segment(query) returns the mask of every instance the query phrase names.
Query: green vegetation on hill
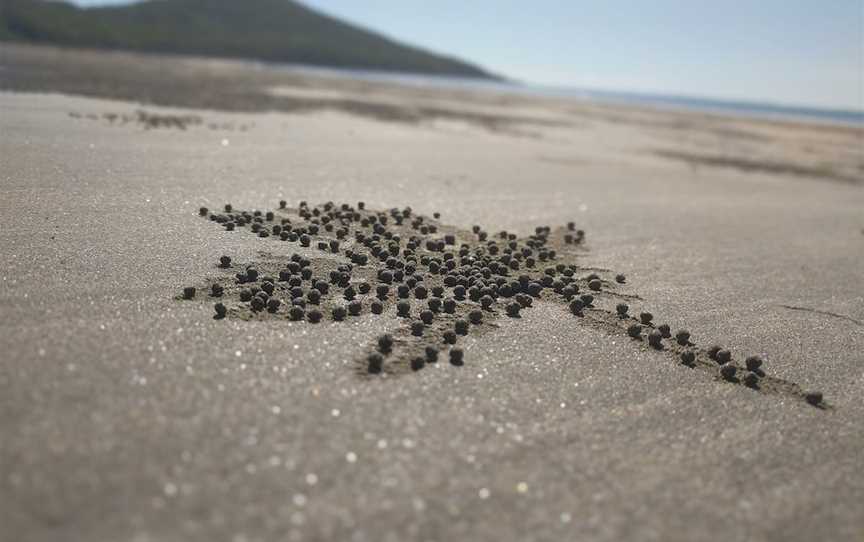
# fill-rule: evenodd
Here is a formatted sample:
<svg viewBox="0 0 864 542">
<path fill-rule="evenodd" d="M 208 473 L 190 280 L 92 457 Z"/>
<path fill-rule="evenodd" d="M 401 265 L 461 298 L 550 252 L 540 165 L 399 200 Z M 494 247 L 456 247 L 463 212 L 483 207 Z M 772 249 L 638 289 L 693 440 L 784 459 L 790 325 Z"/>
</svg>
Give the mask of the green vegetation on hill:
<svg viewBox="0 0 864 542">
<path fill-rule="evenodd" d="M 315 65 L 472 77 L 492 77 L 487 72 L 474 65 L 396 42 L 380 35 L 314 11 L 292 0 L 152 0 L 131 5 L 82 9 L 62 2 L 39 0 L 0 0 L 0 40 L 50 44 L 78 47 L 255 59 Z"/>
</svg>

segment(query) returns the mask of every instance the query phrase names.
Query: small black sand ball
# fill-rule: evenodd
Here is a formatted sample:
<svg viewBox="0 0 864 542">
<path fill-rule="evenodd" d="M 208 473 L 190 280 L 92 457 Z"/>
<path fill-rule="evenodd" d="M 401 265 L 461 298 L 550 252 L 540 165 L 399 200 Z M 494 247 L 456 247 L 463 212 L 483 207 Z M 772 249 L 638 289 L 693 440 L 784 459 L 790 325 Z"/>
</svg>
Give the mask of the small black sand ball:
<svg viewBox="0 0 864 542">
<path fill-rule="evenodd" d="M 688 330 L 681 329 L 676 332 L 675 339 L 679 345 L 685 346 L 689 344 L 690 334 Z"/>
<path fill-rule="evenodd" d="M 626 317 L 629 310 L 629 306 L 624 303 L 620 303 L 616 306 L 616 310 L 619 316 L 619 317 L 623 318 Z"/>
<path fill-rule="evenodd" d="M 361 314 L 362 310 L 362 304 L 360 300 L 352 300 L 348 305 L 348 310 L 349 314 L 353 316 L 357 316 Z"/>
<path fill-rule="evenodd" d="M 225 317 L 227 313 L 227 309 L 225 305 L 221 303 L 217 303 L 214 305 L 214 309 L 216 314 L 216 319 L 220 319 Z"/>
<path fill-rule="evenodd" d="M 510 303 L 506 306 L 506 311 L 507 315 L 514 318 L 519 316 L 520 311 L 522 307 L 519 303 L 514 301 Z"/>
<path fill-rule="evenodd" d="M 347 314 L 345 307 L 341 306 L 337 306 L 332 309 L 332 314 L 333 320 L 338 321 L 343 321 Z"/>
<path fill-rule="evenodd" d="M 311 309 L 307 314 L 307 318 L 310 323 L 317 323 L 321 320 L 323 315 L 320 311 L 316 309 Z"/>
<path fill-rule="evenodd" d="M 758 388 L 759 379 L 758 375 L 752 372 L 747 372 L 743 378 L 743 383 L 747 386 L 751 388 Z"/>
<path fill-rule="evenodd" d="M 596 291 L 600 291 L 602 287 L 602 282 L 598 279 L 591 279 L 593 280 L 589 281 L 588 286 L 591 290 Z"/>
<path fill-rule="evenodd" d="M 374 300 L 370 305 L 370 311 L 374 314 L 378 315 L 382 314 L 384 310 L 384 306 L 380 301 L 376 300 Z"/>
<path fill-rule="evenodd" d="M 445 313 L 452 314 L 455 312 L 456 307 L 456 303 L 454 299 L 448 297 L 444 299 L 443 304 L 443 308 Z"/>
<path fill-rule="evenodd" d="M 688 366 L 692 366 L 695 362 L 696 357 L 694 351 L 689 351 L 682 352 L 680 356 L 681 360 L 683 364 Z"/>
<path fill-rule="evenodd" d="M 367 362 L 368 362 L 367 369 L 370 374 L 377 374 L 382 371 L 383 363 L 383 358 L 380 354 L 375 353 L 368 355 Z"/>
<path fill-rule="evenodd" d="M 410 294 L 410 287 L 406 284 L 400 284 L 397 289 L 397 293 L 400 298 L 408 298 Z"/>
<path fill-rule="evenodd" d="M 584 304 L 580 299 L 574 299 L 569 305 L 569 309 L 571 313 L 577 316 L 582 316 L 583 312 Z"/>
<path fill-rule="evenodd" d="M 716 361 L 721 365 L 729 363 L 731 360 L 731 351 L 723 349 L 718 351 L 716 357 Z"/>
<path fill-rule="evenodd" d="M 810 405 L 816 406 L 820 405 L 823 401 L 823 395 L 821 392 L 813 391 L 809 392 L 805 395 L 805 399 Z"/>
<path fill-rule="evenodd" d="M 344 289 L 343 294 L 344 298 L 349 301 L 354 299 L 356 295 L 356 292 L 352 286 L 348 286 L 348 287 Z"/>
<path fill-rule="evenodd" d="M 280 299 L 274 298 L 270 298 L 267 303 L 268 312 L 273 313 L 277 312 L 281 303 Z"/>
<path fill-rule="evenodd" d="M 224 209 L 226 213 L 231 213 L 233 209 L 233 208 L 231 204 L 225 204 Z"/>
<path fill-rule="evenodd" d="M 309 303 L 315 305 L 320 304 L 321 294 L 318 290 L 314 289 L 310 289 L 306 296 Z"/>
<path fill-rule="evenodd" d="M 627 332 L 629 336 L 635 339 L 641 337 L 642 326 L 638 324 L 633 324 L 628 327 Z"/>
<path fill-rule="evenodd" d="M 376 288 L 376 295 L 379 299 L 384 300 L 387 298 L 389 291 L 389 287 L 385 284 L 379 284 Z"/>
<path fill-rule="evenodd" d="M 282 199 L 279 203 L 279 208 L 281 209 L 285 209 L 287 206 L 287 201 L 283 200 Z"/>
<path fill-rule="evenodd" d="M 221 285 L 213 283 L 211 287 L 211 294 L 209 294 L 213 297 L 220 297 L 223 295 L 224 291 L 223 287 Z"/>
<path fill-rule="evenodd" d="M 269 295 L 273 295 L 272 294 L 274 290 L 274 284 L 270 282 L 262 282 L 261 289 L 261 290 L 265 292 Z"/>
<path fill-rule="evenodd" d="M 427 288 L 422 285 L 419 285 L 415 288 L 414 293 L 416 298 L 419 299 L 426 299 L 428 295 L 428 291 Z"/>
<path fill-rule="evenodd" d="M 593 303 L 594 297 L 593 295 L 589 294 L 584 294 L 580 296 L 580 299 L 585 307 L 591 307 Z"/>
<path fill-rule="evenodd" d="M 626 282 L 626 279 L 625 275 L 621 274 L 617 274 L 619 275 L 616 275 L 615 279 L 617 283 L 622 284 Z"/>
<path fill-rule="evenodd" d="M 745 361 L 746 366 L 749 371 L 756 372 L 760 371 L 763 361 L 760 357 L 756 356 L 748 356 Z"/>
<path fill-rule="evenodd" d="M 258 278 L 259 275 L 257 270 L 253 268 L 248 268 L 246 271 L 246 281 L 251 282 L 255 282 Z"/>
<path fill-rule="evenodd" d="M 723 349 L 718 345 L 714 345 L 710 347 L 709 347 L 707 351 L 707 356 L 708 354 L 709 358 L 716 361 L 718 353 Z"/>
<path fill-rule="evenodd" d="M 309 247 L 311 242 L 311 238 L 306 234 L 302 234 L 299 239 L 302 247 Z"/>
<path fill-rule="evenodd" d="M 464 354 L 462 350 L 458 348 L 452 348 L 449 353 L 449 359 L 451 364 L 455 366 L 462 366 L 464 363 Z"/>
<path fill-rule="evenodd" d="M 726 380 L 730 381 L 734 380 L 737 370 L 735 366 L 730 364 L 725 364 L 720 369 L 720 373 L 722 377 Z"/>
<path fill-rule="evenodd" d="M 397 315 L 401 317 L 408 317 L 410 314 L 410 304 L 405 301 L 400 301 L 397 305 Z"/>
<path fill-rule="evenodd" d="M 443 341 L 447 344 L 455 344 L 457 340 L 457 336 L 455 332 L 448 330 L 443 333 Z"/>
<path fill-rule="evenodd" d="M 290 319 L 294 321 L 298 321 L 303 320 L 305 315 L 305 311 L 301 307 L 297 306 L 293 306 L 289 312 Z"/>
<path fill-rule="evenodd" d="M 431 324 L 434 319 L 434 313 L 429 310 L 425 310 L 420 312 L 419 316 L 423 323 L 427 325 Z"/>
<path fill-rule="evenodd" d="M 656 328 L 661 334 L 663 338 L 670 338 L 671 336 L 671 330 L 669 325 L 667 324 L 661 324 Z"/>
<path fill-rule="evenodd" d="M 256 312 L 263 310 L 265 308 L 265 304 L 264 300 L 260 297 L 256 295 L 256 296 L 252 297 L 250 304 L 252 310 Z"/>
<path fill-rule="evenodd" d="M 416 372 L 417 371 L 422 370 L 425 365 L 425 360 L 420 357 L 416 357 L 411 360 L 411 369 Z"/>
<path fill-rule="evenodd" d="M 209 212 L 208 208 L 204 207 L 200 207 L 199 210 L 199 215 L 202 216 L 207 216 L 207 215 Z"/>
<path fill-rule="evenodd" d="M 459 319 L 454 322 L 454 329 L 457 334 L 462 335 L 467 335 L 469 327 L 468 321 L 463 319 Z"/>
<path fill-rule="evenodd" d="M 472 324 L 479 325 L 483 319 L 483 315 L 482 311 L 478 310 L 473 310 L 468 314 L 469 319 Z"/>
<path fill-rule="evenodd" d="M 385 334 L 378 338 L 378 349 L 383 353 L 389 353 L 391 350 L 394 343 L 392 336 L 388 334 Z"/>
<path fill-rule="evenodd" d="M 229 256 L 223 255 L 220 259 L 220 267 L 224 268 L 228 268 L 231 267 L 231 259 Z"/>
<path fill-rule="evenodd" d="M 457 285 L 457 286 L 453 288 L 453 292 L 454 296 L 457 300 L 463 300 L 465 299 L 466 291 L 465 287 L 461 285 Z"/>
<path fill-rule="evenodd" d="M 429 308 L 432 312 L 440 312 L 442 304 L 442 300 L 437 297 L 429 299 L 427 304 Z"/>
<path fill-rule="evenodd" d="M 652 330 L 648 335 L 648 341 L 651 346 L 657 349 L 662 349 L 662 341 L 663 335 L 657 330 Z"/>
<path fill-rule="evenodd" d="M 651 313 L 647 312 L 642 312 L 640 315 L 640 321 L 641 321 L 643 325 L 649 325 L 653 319 L 653 315 Z"/>
<path fill-rule="evenodd" d="M 425 327 L 423 322 L 418 321 L 414 321 L 411 325 L 411 329 L 412 335 L 417 336 L 422 336 Z"/>
<path fill-rule="evenodd" d="M 185 299 L 189 300 L 194 298 L 196 294 L 196 288 L 194 287 L 184 287 L 182 295 L 183 299 Z"/>
<path fill-rule="evenodd" d="M 234 231 L 235 227 L 235 223 L 231 222 L 228 222 L 224 224 L 225 229 L 228 231 Z"/>
<path fill-rule="evenodd" d="M 494 303 L 494 299 L 489 295 L 485 295 L 480 298 L 480 303 L 482 307 L 482 308 L 487 310 L 491 308 L 492 304 Z"/>
<path fill-rule="evenodd" d="M 426 362 L 430 363 L 434 363 L 438 361 L 438 351 L 435 347 L 431 346 L 427 346 L 425 349 Z"/>
</svg>

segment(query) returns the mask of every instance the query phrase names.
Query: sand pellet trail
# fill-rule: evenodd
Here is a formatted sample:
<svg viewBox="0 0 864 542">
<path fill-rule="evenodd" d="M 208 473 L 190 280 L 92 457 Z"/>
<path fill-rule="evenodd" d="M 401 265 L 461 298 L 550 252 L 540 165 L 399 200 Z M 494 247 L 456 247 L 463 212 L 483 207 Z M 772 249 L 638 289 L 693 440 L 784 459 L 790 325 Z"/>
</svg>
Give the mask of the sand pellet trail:
<svg viewBox="0 0 864 542">
<path fill-rule="evenodd" d="M 572 222 L 560 227 L 539 226 L 528 238 L 504 231 L 492 233 L 476 224 L 470 232 L 442 224 L 439 218 L 414 214 L 410 207 L 371 211 L 361 202 L 355 206 L 330 202 L 314 206 L 301 201 L 298 208 L 289 208 L 283 199 L 278 208 L 267 212 L 238 210 L 228 203 L 220 213 L 201 207 L 199 214 L 228 230 L 275 241 L 253 261 L 235 262 L 226 254 L 217 265 L 223 272 L 184 290 L 177 300 L 205 299 L 214 303 L 214 319 L 277 320 L 305 321 L 311 325 L 326 321 L 342 322 L 366 313 L 396 315 L 405 323 L 392 333 L 381 335 L 371 351 L 357 354 L 356 366 L 359 375 L 401 375 L 422 370 L 427 363 L 448 363 L 458 368 L 466 363 L 458 338 L 497 329 L 499 318 L 517 318 L 536 303 L 565 304 L 575 326 L 584 326 L 610 337 L 629 337 L 634 347 L 655 352 L 659 361 L 698 370 L 722 383 L 742 385 L 756 392 L 798 398 L 818 408 L 830 407 L 820 392 L 803 390 L 796 383 L 770 376 L 758 355 L 738 360 L 720 346 L 699 347 L 686 329 L 673 331 L 646 310 L 639 295 L 625 290 L 626 277 L 608 270 L 583 267 L 576 262 L 581 252 L 587 251 L 586 234 Z"/>
</svg>

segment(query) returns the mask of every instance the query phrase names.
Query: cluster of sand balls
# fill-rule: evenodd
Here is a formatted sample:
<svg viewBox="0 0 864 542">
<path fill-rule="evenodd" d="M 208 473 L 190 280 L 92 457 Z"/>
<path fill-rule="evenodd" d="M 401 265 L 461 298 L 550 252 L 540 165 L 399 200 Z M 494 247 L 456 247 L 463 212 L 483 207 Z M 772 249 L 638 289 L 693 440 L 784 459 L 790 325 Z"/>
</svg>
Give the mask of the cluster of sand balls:
<svg viewBox="0 0 864 542">
<path fill-rule="evenodd" d="M 406 319 L 410 336 L 422 338 L 432 333 L 440 345 L 426 344 L 422 354 L 411 358 L 410 366 L 414 371 L 438 360 L 438 347 L 449 347 L 451 365 L 463 365 L 463 351 L 454 346 L 460 338 L 500 313 L 515 318 L 545 291 L 550 289 L 570 300 L 579 292 L 575 265 L 550 265 L 557 257 L 556 250 L 547 246 L 551 228 L 540 226 L 530 238 L 518 240 L 516 235 L 503 231 L 493 236 L 477 225 L 470 233 L 442 231 L 436 221 L 415 215 L 410 208 L 370 213 L 362 202 L 356 205 L 327 203 L 313 208 L 303 202 L 291 214 L 283 200 L 277 212 L 236 211 L 228 204 L 221 213 L 211 213 L 204 207 L 199 212 L 230 231 L 246 227 L 259 238 L 271 237 L 344 257 L 344 262 L 326 270 L 314 269 L 310 259 L 295 254 L 278 274 L 264 275 L 251 265 L 235 274 L 235 283 L 240 286 L 239 300 L 255 313 L 286 314 L 291 320 L 317 323 L 323 320 L 340 321 L 367 313 L 382 314 L 387 307 L 395 304 L 396 316 Z M 393 350 L 379 348 L 368 358 L 368 372 L 377 373 L 384 369 L 384 360 Z M 581 244 L 586 236 L 571 223 L 567 229 L 568 244 Z M 216 318 L 223 318 L 228 311 L 221 302 L 215 304 Z M 211 296 L 222 297 L 222 290 L 214 284 Z M 228 256 L 221 259 L 220 268 L 232 266 Z M 598 290 L 601 281 L 594 279 L 590 286 Z M 581 297 L 590 305 L 590 294 Z M 456 239 L 469 234 L 471 240 Z"/>
<path fill-rule="evenodd" d="M 409 208 L 371 211 L 361 202 L 355 205 L 328 203 L 312 207 L 303 201 L 293 210 L 282 200 L 277 211 L 240 211 L 227 204 L 218 214 L 201 207 L 200 213 L 228 231 L 246 230 L 258 237 L 299 244 L 305 255 L 295 253 L 279 268 L 258 269 L 254 264 L 234 269 L 230 256 L 222 256 L 218 267 L 235 271 L 231 285 L 241 304 L 232 311 L 254 315 L 279 317 L 316 324 L 323 321 L 341 322 L 369 313 L 377 316 L 389 311 L 406 322 L 393 336 L 384 334 L 362 363 L 367 374 L 380 374 L 399 366 L 415 371 L 438 362 L 440 352 L 446 349 L 451 366 L 464 365 L 464 351 L 456 346 L 461 336 L 484 329 L 498 317 L 517 318 L 538 299 L 564 304 L 573 315 L 597 327 L 646 342 L 650 348 L 673 353 L 684 365 L 693 367 L 706 356 L 717 363 L 719 377 L 757 389 L 765 376 L 760 357 L 746 358 L 746 372 L 731 362 L 731 353 L 722 349 L 702 351 L 690 342 L 690 333 L 682 328 L 673 335 L 668 325 L 655 325 L 651 312 L 632 316 L 628 304 L 619 303 L 610 311 L 596 306 L 597 297 L 615 297 L 614 285 L 626 283 L 626 277 L 620 274 L 608 281 L 595 272 L 583 276 L 577 264 L 560 262 L 558 252 L 585 243 L 585 233 L 572 222 L 561 228 L 537 227 L 531 236 L 521 237 L 506 231 L 491 234 L 478 225 L 466 232 L 440 225 L 438 212 L 431 218 L 416 214 Z M 208 294 L 216 299 L 225 296 L 225 287 L 214 282 Z M 219 300 L 214 306 L 216 319 L 228 316 L 229 309 Z M 821 395 L 812 392 L 805 397 L 812 404 L 821 404 Z M 187 287 L 181 296 L 186 299 L 195 297 L 195 287 Z"/>
</svg>

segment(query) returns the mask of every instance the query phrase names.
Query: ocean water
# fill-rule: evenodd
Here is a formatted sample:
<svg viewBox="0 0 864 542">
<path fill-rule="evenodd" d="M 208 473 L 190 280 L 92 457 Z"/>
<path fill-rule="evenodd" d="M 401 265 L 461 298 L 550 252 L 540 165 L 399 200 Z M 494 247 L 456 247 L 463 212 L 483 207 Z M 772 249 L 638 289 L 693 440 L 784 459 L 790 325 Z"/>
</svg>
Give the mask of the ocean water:
<svg viewBox="0 0 864 542">
<path fill-rule="evenodd" d="M 454 77 L 407 74 L 351 69 L 340 69 L 293 65 L 283 65 L 282 69 L 312 73 L 316 75 L 395 83 L 410 86 L 493 91 L 497 92 L 554 97 L 564 97 L 608 103 L 694 111 L 750 117 L 783 119 L 801 121 L 840 123 L 864 128 L 864 110 L 829 109 L 775 104 L 750 101 L 742 101 L 686 96 L 559 87 L 535 85 L 516 82 L 482 80 Z"/>
<path fill-rule="evenodd" d="M 765 103 L 670 95 L 570 89 L 563 91 L 571 95 L 602 101 L 691 110 L 713 113 L 723 113 L 751 117 L 763 117 L 782 118 L 792 120 L 805 120 L 834 122 L 864 127 L 864 111 L 857 111 L 837 109 L 827 109 L 799 106 L 793 106 Z"/>
</svg>

